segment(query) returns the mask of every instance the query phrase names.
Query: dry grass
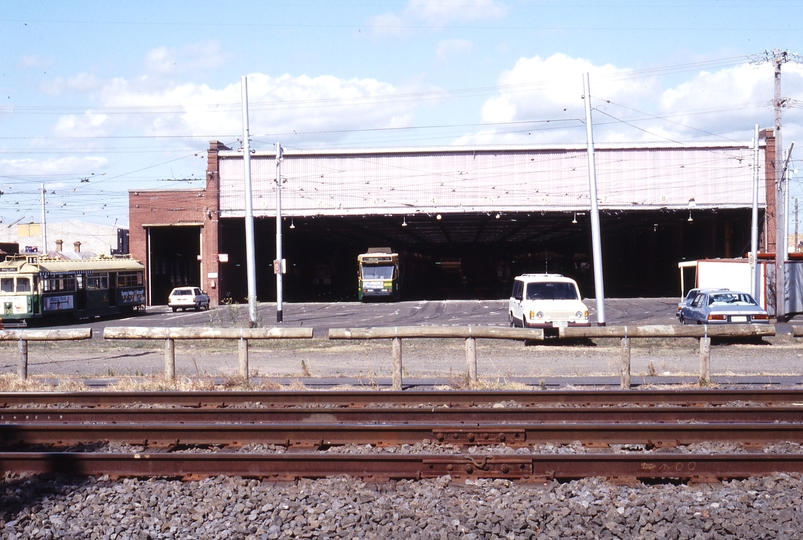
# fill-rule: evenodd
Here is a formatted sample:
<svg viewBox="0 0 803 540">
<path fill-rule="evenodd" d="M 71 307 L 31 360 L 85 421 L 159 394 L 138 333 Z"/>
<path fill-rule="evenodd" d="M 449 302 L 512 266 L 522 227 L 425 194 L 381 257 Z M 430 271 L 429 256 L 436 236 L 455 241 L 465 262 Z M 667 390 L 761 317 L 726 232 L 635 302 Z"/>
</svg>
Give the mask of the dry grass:
<svg viewBox="0 0 803 540">
<path fill-rule="evenodd" d="M 103 388 L 86 386 L 84 379 L 76 379 L 59 376 L 57 385 L 54 381 L 56 377 L 33 377 L 23 380 L 13 374 L 0 374 L 0 392 L 82 392 L 91 391 L 124 392 L 175 391 L 290 391 L 298 391 L 307 389 L 303 382 L 296 379 L 288 385 L 282 385 L 273 381 L 246 381 L 238 377 L 233 377 L 218 381 L 204 377 L 195 378 L 183 377 L 172 380 L 163 376 L 135 377 L 123 377 Z"/>
</svg>

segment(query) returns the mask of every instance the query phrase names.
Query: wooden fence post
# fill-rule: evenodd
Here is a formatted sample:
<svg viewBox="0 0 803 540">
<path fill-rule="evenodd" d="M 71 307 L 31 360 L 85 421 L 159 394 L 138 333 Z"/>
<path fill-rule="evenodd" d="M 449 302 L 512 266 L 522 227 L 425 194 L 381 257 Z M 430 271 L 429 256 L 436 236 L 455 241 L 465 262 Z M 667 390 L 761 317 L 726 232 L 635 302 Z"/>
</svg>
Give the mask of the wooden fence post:
<svg viewBox="0 0 803 540">
<path fill-rule="evenodd" d="M 711 342 L 711 338 L 707 336 L 700 338 L 700 384 L 703 385 L 710 383 L 710 362 Z"/>
<path fill-rule="evenodd" d="M 26 380 L 28 376 L 28 344 L 27 340 L 20 339 L 19 344 L 19 357 L 17 371 L 18 377 L 23 380 Z"/>
<path fill-rule="evenodd" d="M 238 343 L 239 359 L 239 365 L 240 375 L 245 381 L 249 381 L 249 350 L 248 352 L 249 347 L 248 340 L 241 337 Z"/>
<path fill-rule="evenodd" d="M 175 346 L 174 339 L 168 337 L 165 341 L 165 375 L 168 379 L 175 380 Z"/>
<path fill-rule="evenodd" d="M 398 337 L 394 337 L 393 340 L 392 351 L 393 363 L 392 386 L 392 390 L 402 390 L 402 340 Z"/>
<path fill-rule="evenodd" d="M 474 337 L 467 337 L 465 343 L 466 355 L 467 369 L 469 381 L 471 383 L 476 383 L 478 379 L 477 370 L 477 364 L 476 341 Z"/>
<path fill-rule="evenodd" d="M 623 337 L 621 341 L 620 376 L 620 389 L 631 389 L 631 345 L 629 337 Z"/>
</svg>

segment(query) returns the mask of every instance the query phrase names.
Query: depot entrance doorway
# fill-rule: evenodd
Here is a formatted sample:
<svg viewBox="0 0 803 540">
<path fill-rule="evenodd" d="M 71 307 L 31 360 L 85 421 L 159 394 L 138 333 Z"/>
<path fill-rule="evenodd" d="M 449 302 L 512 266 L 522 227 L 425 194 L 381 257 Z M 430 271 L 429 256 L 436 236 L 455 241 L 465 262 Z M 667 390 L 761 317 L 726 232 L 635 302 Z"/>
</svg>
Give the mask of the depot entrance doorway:
<svg viewBox="0 0 803 540">
<path fill-rule="evenodd" d="M 185 286 L 199 286 L 201 274 L 201 225 L 175 225 L 171 226 L 147 226 L 149 290 L 149 305 L 163 305 L 167 304 L 168 295 L 174 287 Z"/>
</svg>

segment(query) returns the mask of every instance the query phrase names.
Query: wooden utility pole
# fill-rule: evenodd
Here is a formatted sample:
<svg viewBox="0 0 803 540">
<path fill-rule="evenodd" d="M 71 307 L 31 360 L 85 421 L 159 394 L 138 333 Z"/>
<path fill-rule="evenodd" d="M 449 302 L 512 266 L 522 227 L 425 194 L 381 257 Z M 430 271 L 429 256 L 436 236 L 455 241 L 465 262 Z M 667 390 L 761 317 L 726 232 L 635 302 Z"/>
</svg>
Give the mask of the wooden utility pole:
<svg viewBox="0 0 803 540">
<path fill-rule="evenodd" d="M 775 268 L 775 316 L 778 321 L 786 321 L 785 294 L 786 290 L 785 267 L 786 252 L 788 241 L 785 236 L 787 213 L 785 206 L 786 199 L 785 194 L 786 187 L 784 181 L 781 110 L 787 104 L 787 100 L 781 97 L 781 65 L 789 61 L 803 63 L 803 59 L 799 55 L 777 49 L 750 57 L 752 63 L 772 62 L 774 69 L 774 96 L 773 101 L 774 119 L 775 155 L 775 197 L 776 219 L 775 223 L 776 243 Z"/>
</svg>

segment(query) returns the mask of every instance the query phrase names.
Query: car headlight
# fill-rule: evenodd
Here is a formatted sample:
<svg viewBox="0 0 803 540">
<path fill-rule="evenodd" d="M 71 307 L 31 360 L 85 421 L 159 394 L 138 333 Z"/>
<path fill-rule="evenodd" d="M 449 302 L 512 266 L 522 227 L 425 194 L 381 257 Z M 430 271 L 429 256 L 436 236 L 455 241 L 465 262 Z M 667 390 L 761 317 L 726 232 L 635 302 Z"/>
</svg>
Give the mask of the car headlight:
<svg viewBox="0 0 803 540">
<path fill-rule="evenodd" d="M 581 319 L 584 318 L 584 313 L 580 311 L 577 311 L 575 314 L 575 318 L 577 319 Z"/>
<path fill-rule="evenodd" d="M 542 311 L 538 311 L 536 314 L 536 318 L 542 319 L 544 317 L 544 313 Z"/>
</svg>

